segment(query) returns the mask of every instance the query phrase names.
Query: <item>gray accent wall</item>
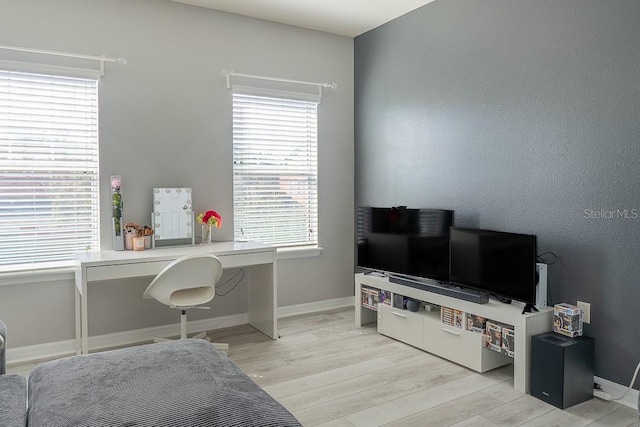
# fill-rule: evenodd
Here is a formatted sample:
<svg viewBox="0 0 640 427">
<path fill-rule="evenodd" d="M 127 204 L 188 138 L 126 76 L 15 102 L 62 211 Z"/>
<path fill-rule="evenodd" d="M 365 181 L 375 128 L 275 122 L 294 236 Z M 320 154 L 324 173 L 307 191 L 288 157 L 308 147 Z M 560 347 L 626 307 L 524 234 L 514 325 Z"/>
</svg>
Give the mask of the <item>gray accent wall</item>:
<svg viewBox="0 0 640 427">
<path fill-rule="evenodd" d="M 127 58 L 127 65 L 106 64 L 106 74 L 100 82 L 100 149 L 101 223 L 99 228 L 103 249 L 111 249 L 109 176 L 119 174 L 123 180 L 124 221 L 149 224 L 153 187 L 193 187 L 195 212 L 213 208 L 222 214 L 224 227 L 215 231 L 214 240 L 232 240 L 233 222 L 231 93 L 226 87 L 222 70 L 300 80 L 338 83 L 337 90 L 325 90 L 319 109 L 319 238 L 323 251 L 321 256 L 283 260 L 278 263 L 278 307 L 349 297 L 353 296 L 353 39 L 162 0 L 6 0 L 0 8 L 0 44 L 86 54 Z M 74 339 L 74 292 L 72 276 L 27 278 L 9 286 L 0 273 L 0 316 L 10 328 L 12 348 Z M 89 285 L 89 331 L 91 336 L 179 323 L 179 313 L 151 300 L 142 300 L 142 294 L 150 278 Z M 246 284 L 242 283 L 225 297 L 215 297 L 212 311 L 195 310 L 188 315 L 191 320 L 247 313 Z M 0 60 L 13 60 L 70 66 L 98 68 L 94 63 L 0 50 Z M 220 292 L 227 291 L 236 280 L 234 270 L 226 272 L 223 281 L 231 281 Z"/>
<path fill-rule="evenodd" d="M 640 357 L 640 340 L 637 317 L 640 306 L 640 112 L 640 3 L 636 0 L 438 0 L 354 39 L 355 97 L 356 205 L 428 207 L 454 209 L 456 225 L 537 234 L 539 253 L 553 251 L 559 260 L 548 269 L 554 303 L 591 302 L 592 322 L 584 331 L 596 339 L 596 375 L 627 386 Z"/>
</svg>

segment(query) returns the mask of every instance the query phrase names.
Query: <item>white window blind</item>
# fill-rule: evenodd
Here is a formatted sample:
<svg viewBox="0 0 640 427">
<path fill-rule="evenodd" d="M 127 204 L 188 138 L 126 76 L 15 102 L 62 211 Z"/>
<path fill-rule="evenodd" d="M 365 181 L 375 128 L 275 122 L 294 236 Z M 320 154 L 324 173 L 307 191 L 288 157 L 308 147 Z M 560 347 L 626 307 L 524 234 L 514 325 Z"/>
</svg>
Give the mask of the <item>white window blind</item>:
<svg viewBox="0 0 640 427">
<path fill-rule="evenodd" d="M 98 80 L 84 79 L 0 70 L 0 265 L 41 263 L 73 259 L 77 250 L 99 249 L 98 122 Z"/>
<path fill-rule="evenodd" d="M 317 152 L 317 102 L 233 93 L 234 228 L 235 240 L 249 240 L 282 246 L 316 245 L 318 241 Z"/>
</svg>

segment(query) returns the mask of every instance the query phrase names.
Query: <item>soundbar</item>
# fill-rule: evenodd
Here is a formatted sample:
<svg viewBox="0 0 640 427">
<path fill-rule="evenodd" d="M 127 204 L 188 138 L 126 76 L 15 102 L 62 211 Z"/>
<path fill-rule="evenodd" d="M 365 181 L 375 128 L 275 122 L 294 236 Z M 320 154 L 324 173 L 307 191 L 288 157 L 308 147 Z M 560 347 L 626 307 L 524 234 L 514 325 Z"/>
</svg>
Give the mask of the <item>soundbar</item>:
<svg viewBox="0 0 640 427">
<path fill-rule="evenodd" d="M 489 302 L 489 296 L 485 293 L 469 289 L 456 287 L 452 285 L 444 284 L 433 281 L 421 281 L 395 276 L 389 276 L 389 280 L 390 282 L 415 288 L 443 295 L 468 301 L 480 304 L 484 304 Z"/>
</svg>

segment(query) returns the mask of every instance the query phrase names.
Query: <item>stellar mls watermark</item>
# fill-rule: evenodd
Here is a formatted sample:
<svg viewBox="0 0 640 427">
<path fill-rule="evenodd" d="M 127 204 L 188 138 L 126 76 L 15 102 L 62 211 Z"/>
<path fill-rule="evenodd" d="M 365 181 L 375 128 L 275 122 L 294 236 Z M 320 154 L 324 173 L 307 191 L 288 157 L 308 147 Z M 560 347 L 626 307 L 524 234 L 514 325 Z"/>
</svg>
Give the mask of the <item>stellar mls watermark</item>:
<svg viewBox="0 0 640 427">
<path fill-rule="evenodd" d="M 602 208 L 598 209 L 583 209 L 583 218 L 586 219 L 636 219 L 640 218 L 640 209 L 635 208 L 627 209 L 609 209 Z"/>
</svg>

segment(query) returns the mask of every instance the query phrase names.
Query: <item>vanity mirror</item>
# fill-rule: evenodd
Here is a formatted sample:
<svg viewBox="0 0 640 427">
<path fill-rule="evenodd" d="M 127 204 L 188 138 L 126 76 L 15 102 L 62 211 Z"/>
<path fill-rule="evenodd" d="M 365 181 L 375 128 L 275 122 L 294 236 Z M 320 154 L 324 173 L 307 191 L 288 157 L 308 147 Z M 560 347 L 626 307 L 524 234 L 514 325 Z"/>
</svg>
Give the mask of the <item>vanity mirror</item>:
<svg viewBox="0 0 640 427">
<path fill-rule="evenodd" d="M 185 239 L 191 239 L 191 243 L 195 245 L 194 222 L 192 200 L 192 192 L 191 188 L 153 188 L 153 205 L 152 222 L 154 230 L 152 242 L 154 248 L 158 241 Z"/>
</svg>

